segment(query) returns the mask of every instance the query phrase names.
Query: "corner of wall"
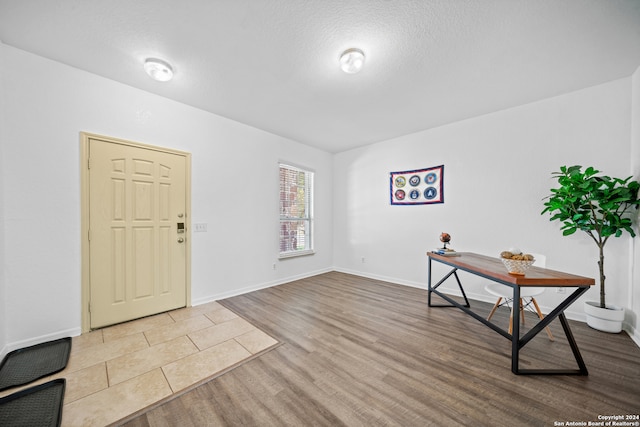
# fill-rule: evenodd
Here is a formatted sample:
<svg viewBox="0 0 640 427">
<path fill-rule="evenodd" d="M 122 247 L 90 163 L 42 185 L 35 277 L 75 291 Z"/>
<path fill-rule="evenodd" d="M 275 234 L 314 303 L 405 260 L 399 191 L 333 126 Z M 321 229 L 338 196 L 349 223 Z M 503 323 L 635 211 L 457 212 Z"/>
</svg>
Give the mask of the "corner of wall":
<svg viewBox="0 0 640 427">
<path fill-rule="evenodd" d="M 631 121 L 630 144 L 631 172 L 636 180 L 640 180 L 640 65 L 632 75 L 631 82 Z M 629 309 L 633 312 L 632 323 L 629 328 L 634 332 L 629 334 L 640 347 L 640 257 L 640 237 L 632 240 L 630 252 L 631 284 L 629 291 L 629 297 L 630 305 Z M 635 219 L 636 226 L 640 226 L 640 211 L 639 209 Z"/>
<path fill-rule="evenodd" d="M 0 40 L 0 355 L 6 354 L 7 334 L 5 284 L 4 272 L 6 271 L 5 264 L 5 236 L 4 229 L 5 231 L 4 177 L 3 172 L 5 169 L 3 166 L 3 149 L 6 138 L 5 131 L 6 127 L 4 124 L 5 111 L 4 80 L 3 76 L 4 64 L 4 45 Z"/>
</svg>

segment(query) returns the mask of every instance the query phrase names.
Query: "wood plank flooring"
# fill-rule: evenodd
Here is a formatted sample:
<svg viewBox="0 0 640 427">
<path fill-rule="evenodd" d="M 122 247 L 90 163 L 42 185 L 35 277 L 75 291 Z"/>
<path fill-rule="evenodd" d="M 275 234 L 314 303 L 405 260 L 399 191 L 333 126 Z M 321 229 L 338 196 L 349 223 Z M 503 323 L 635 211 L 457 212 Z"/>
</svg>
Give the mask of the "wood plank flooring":
<svg viewBox="0 0 640 427">
<path fill-rule="evenodd" d="M 589 376 L 516 376 L 510 370 L 510 342 L 458 309 L 426 307 L 427 291 L 336 272 L 313 277 L 227 299 L 219 302 L 284 344 L 189 392 L 126 422 L 127 427 L 195 426 L 557 426 L 561 423 L 599 421 L 598 415 L 640 415 L 640 350 L 626 334 L 607 334 L 598 332 L 579 322 L 569 322 L 589 371 Z M 550 326 L 557 341 L 551 342 L 543 332 L 521 351 L 521 368 L 575 368 L 576 364 L 559 322 L 555 320 Z M 501 309 L 493 319 L 506 328 L 509 310 Z M 492 305 L 471 301 L 476 311 L 488 313 Z M 527 313 L 527 325 L 534 324 L 533 314 Z"/>
</svg>

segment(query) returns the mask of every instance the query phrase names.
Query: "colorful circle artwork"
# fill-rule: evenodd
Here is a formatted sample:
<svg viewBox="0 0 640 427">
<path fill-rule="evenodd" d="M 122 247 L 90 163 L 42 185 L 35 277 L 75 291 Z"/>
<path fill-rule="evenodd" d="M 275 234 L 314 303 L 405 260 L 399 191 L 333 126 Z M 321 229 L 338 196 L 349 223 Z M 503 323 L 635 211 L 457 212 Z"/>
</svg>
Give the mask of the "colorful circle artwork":
<svg viewBox="0 0 640 427">
<path fill-rule="evenodd" d="M 427 200 L 431 200 L 435 198 L 436 197 L 438 193 L 436 188 L 432 187 L 427 187 L 424 192 L 424 196 Z"/>
<path fill-rule="evenodd" d="M 433 173 L 430 173 L 425 176 L 425 183 L 430 184 L 434 184 L 437 180 L 437 174 L 432 172 Z"/>
<path fill-rule="evenodd" d="M 444 165 L 434 167 L 390 172 L 389 187 L 389 196 L 391 205 L 424 205 L 438 203 L 444 203 L 444 190 L 443 181 Z"/>
</svg>

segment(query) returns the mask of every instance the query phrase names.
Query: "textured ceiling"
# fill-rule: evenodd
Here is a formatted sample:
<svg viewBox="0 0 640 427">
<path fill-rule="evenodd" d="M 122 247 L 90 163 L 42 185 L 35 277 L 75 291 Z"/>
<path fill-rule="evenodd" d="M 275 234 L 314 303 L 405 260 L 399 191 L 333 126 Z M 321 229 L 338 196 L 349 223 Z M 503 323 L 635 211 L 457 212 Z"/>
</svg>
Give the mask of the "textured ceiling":
<svg viewBox="0 0 640 427">
<path fill-rule="evenodd" d="M 0 41 L 9 45 L 331 152 L 337 152 L 576 90 L 631 75 L 640 65 L 640 0 L 132 0 L 0 0 Z M 153 82 L 141 69 L 146 57 L 159 57 L 172 63 L 177 74 L 170 83 Z M 349 47 L 359 47 L 367 56 L 364 70 L 358 74 L 348 75 L 339 69 L 338 55 Z"/>
</svg>

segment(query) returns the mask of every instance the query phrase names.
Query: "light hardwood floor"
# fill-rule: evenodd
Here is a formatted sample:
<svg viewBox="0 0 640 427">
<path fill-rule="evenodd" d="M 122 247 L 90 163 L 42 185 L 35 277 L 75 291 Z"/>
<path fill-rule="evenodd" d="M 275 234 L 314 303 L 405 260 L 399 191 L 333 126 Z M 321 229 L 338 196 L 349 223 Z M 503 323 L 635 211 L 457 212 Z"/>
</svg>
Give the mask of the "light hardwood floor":
<svg viewBox="0 0 640 427">
<path fill-rule="evenodd" d="M 625 333 L 612 335 L 598 332 L 579 322 L 569 322 L 589 371 L 589 376 L 516 376 L 510 371 L 510 342 L 458 309 L 426 307 L 426 291 L 340 273 L 333 272 L 235 297 L 219 302 L 281 342 L 279 346 L 184 394 L 126 422 L 127 427 L 160 426 L 383 426 L 557 426 L 561 423 L 599 421 L 599 415 L 640 415 L 640 350 Z M 576 367 L 560 324 L 557 320 L 550 325 L 556 341 L 550 342 L 545 334 L 539 334 L 521 352 L 521 366 L 533 368 Z M 493 319 L 506 327 L 509 312 L 504 308 Z M 488 313 L 492 305 L 472 302 L 474 309 Z M 533 317 L 527 317 L 527 324 L 533 324 Z"/>
</svg>

